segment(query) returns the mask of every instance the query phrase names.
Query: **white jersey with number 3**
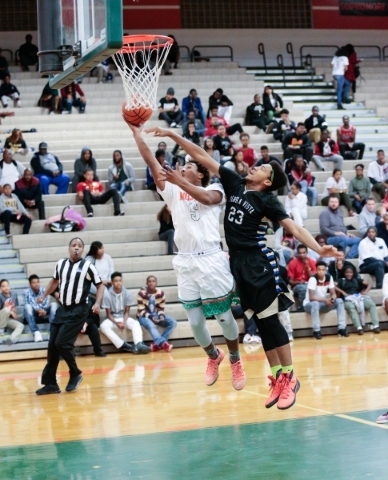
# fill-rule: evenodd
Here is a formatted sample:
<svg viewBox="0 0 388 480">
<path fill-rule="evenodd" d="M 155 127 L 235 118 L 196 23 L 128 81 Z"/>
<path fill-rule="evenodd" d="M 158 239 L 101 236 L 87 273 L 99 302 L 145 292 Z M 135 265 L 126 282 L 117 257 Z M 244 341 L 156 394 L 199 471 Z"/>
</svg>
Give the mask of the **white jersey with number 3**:
<svg viewBox="0 0 388 480">
<path fill-rule="evenodd" d="M 202 204 L 194 199 L 187 193 L 177 186 L 166 181 L 164 191 L 157 189 L 171 210 L 175 231 L 174 241 L 180 253 L 195 253 L 213 249 L 219 247 L 221 239 L 219 231 L 219 224 L 222 208 L 226 201 L 225 194 L 222 185 L 218 184 L 212 184 L 203 189 L 209 191 L 209 190 L 220 191 L 222 195 L 222 199 L 219 204 L 207 206 Z"/>
</svg>

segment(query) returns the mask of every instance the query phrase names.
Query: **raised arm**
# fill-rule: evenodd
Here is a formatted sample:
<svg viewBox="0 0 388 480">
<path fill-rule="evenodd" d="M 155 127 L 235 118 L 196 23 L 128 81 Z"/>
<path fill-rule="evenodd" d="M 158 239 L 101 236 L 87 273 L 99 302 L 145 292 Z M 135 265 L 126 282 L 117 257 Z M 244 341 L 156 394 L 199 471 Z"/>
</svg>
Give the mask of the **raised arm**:
<svg viewBox="0 0 388 480">
<path fill-rule="evenodd" d="M 153 133 L 154 136 L 159 137 L 169 137 L 185 150 L 188 155 L 208 169 L 212 174 L 218 175 L 220 165 L 209 155 L 200 147 L 194 144 L 188 140 L 177 134 L 176 132 L 157 127 L 151 129 L 145 130 L 145 133 Z"/>
</svg>

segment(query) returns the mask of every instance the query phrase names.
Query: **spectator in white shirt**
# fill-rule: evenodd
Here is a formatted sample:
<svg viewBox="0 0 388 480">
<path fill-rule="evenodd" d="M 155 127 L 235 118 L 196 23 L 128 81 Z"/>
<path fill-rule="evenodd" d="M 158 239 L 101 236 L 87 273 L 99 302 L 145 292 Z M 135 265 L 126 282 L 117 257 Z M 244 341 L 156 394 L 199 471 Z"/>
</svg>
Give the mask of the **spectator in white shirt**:
<svg viewBox="0 0 388 480">
<path fill-rule="evenodd" d="M 98 272 L 104 286 L 108 288 L 112 285 L 111 280 L 111 276 L 114 271 L 114 266 L 112 258 L 107 254 L 105 252 L 103 244 L 99 241 L 93 241 L 90 246 L 90 248 L 86 258 L 88 260 L 95 266 Z M 95 288 L 91 287 L 90 293 L 95 295 Z"/>
<path fill-rule="evenodd" d="M 307 219 L 307 196 L 301 190 L 301 185 L 297 182 L 293 182 L 290 188 L 291 192 L 287 196 L 285 202 L 285 208 L 286 212 L 298 225 L 303 226 L 303 220 Z"/>
<path fill-rule="evenodd" d="M 388 180 L 388 165 L 386 161 L 384 151 L 380 149 L 377 153 L 377 160 L 370 163 L 368 167 L 368 171 L 367 175 L 369 179 L 372 184 L 372 191 L 376 192 L 384 200 L 388 186 L 387 178 Z"/>
<path fill-rule="evenodd" d="M 342 170 L 335 168 L 333 172 L 332 176 L 327 179 L 321 202 L 322 206 L 327 206 L 329 203 L 329 198 L 334 196 L 339 199 L 340 204 L 345 206 L 348 210 L 350 216 L 357 216 L 349 196 L 347 192 L 347 185 L 346 181 L 342 176 Z"/>
<path fill-rule="evenodd" d="M 384 275 L 388 270 L 388 248 L 385 242 L 382 238 L 377 237 L 377 230 L 374 226 L 367 229 L 367 235 L 360 243 L 358 248 L 359 254 L 359 264 L 360 272 L 364 274 L 369 274 L 376 277 L 376 288 L 380 289 L 382 287 Z"/>
<path fill-rule="evenodd" d="M 366 203 L 358 217 L 359 227 L 358 229 L 361 234 L 365 235 L 367 231 L 368 227 L 376 225 L 376 214 L 375 212 L 376 208 L 376 204 L 374 198 L 368 198 Z"/>
<path fill-rule="evenodd" d="M 346 318 L 343 300 L 336 297 L 335 286 L 332 276 L 326 273 L 327 265 L 323 262 L 317 262 L 316 266 L 317 270 L 316 274 L 310 277 L 307 286 L 307 291 L 305 299 L 303 303 L 305 311 L 311 314 L 313 333 L 313 337 L 318 340 L 322 339 L 320 327 L 320 313 L 326 313 L 334 309 L 336 310 L 338 321 L 338 335 L 342 337 L 348 337 L 349 335 L 346 329 Z"/>
<path fill-rule="evenodd" d="M 15 184 L 19 179 L 23 177 L 24 172 L 25 168 L 22 163 L 15 160 L 13 160 L 11 151 L 4 149 L 3 152 L 3 157 L 0 163 L 0 193 L 2 193 L 2 187 L 7 184 L 11 186 L 12 192 L 15 188 Z"/>
<path fill-rule="evenodd" d="M 336 53 L 331 63 L 332 67 L 332 75 L 336 82 L 337 104 L 337 109 L 341 110 L 345 109 L 342 104 L 343 102 L 347 103 L 348 101 L 347 96 L 350 85 L 350 83 L 345 77 L 345 73 L 349 65 L 349 61 L 345 53 L 341 47 Z"/>
</svg>

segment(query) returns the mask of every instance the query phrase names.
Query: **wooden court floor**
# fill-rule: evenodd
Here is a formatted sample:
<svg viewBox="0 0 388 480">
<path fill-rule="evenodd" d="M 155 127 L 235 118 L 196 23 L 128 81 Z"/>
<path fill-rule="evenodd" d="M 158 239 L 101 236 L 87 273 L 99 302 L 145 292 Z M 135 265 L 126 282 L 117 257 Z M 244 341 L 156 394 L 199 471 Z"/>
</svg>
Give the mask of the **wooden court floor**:
<svg viewBox="0 0 388 480">
<path fill-rule="evenodd" d="M 41 397 L 35 395 L 44 361 L 0 362 L 0 480 L 106 480 L 126 478 L 130 479 L 167 480 L 217 479 L 234 480 L 262 479 L 269 480 L 347 480 L 372 478 L 380 480 L 388 479 L 386 460 L 388 441 L 388 426 L 375 424 L 376 417 L 388 409 L 388 331 L 378 335 L 368 333 L 361 337 L 353 334 L 347 339 L 328 336 L 321 341 L 298 339 L 293 344 L 294 367 L 301 384 L 296 405 L 289 410 L 265 409 L 264 403 L 268 390 L 266 377 L 269 373 L 262 348 L 241 348 L 248 379 L 245 389 L 238 393 L 231 387 L 229 362 L 223 362 L 219 379 L 213 387 L 206 387 L 203 382 L 205 358 L 199 347 L 175 349 L 169 354 L 159 352 L 143 356 L 110 354 L 106 359 L 86 355 L 78 360 L 85 378 L 76 393 Z M 64 389 L 68 380 L 65 363 L 61 362 L 59 384 Z"/>
</svg>

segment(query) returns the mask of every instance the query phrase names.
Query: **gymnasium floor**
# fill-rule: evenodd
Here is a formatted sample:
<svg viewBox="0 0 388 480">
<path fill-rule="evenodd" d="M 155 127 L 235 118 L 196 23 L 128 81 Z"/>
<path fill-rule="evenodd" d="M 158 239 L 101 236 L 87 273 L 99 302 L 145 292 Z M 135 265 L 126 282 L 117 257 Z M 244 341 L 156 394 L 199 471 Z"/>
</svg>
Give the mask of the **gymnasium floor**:
<svg viewBox="0 0 388 480">
<path fill-rule="evenodd" d="M 231 386 L 229 364 L 224 361 L 219 379 L 213 387 L 205 387 L 203 380 L 205 359 L 200 348 L 175 349 L 169 354 L 157 353 L 139 357 L 112 354 L 105 358 L 86 356 L 80 358 L 79 363 L 84 373 L 84 380 L 76 393 L 39 397 L 35 394 L 44 360 L 0 363 L 0 480 L 110 480 L 122 478 L 160 480 L 246 480 L 250 479 L 281 480 L 347 480 L 371 478 L 383 480 L 388 478 L 387 467 L 388 426 L 375 424 L 376 417 L 388 409 L 388 331 L 378 335 L 367 333 L 362 337 L 352 334 L 347 340 L 327 335 L 321 342 L 310 339 L 295 340 L 293 347 L 294 364 L 301 386 L 296 405 L 288 411 L 265 409 L 264 404 L 268 389 L 265 376 L 269 373 L 262 348 L 242 350 L 248 380 L 245 390 L 236 393 Z M 65 364 L 61 362 L 60 386 L 64 389 L 68 380 Z"/>
</svg>

